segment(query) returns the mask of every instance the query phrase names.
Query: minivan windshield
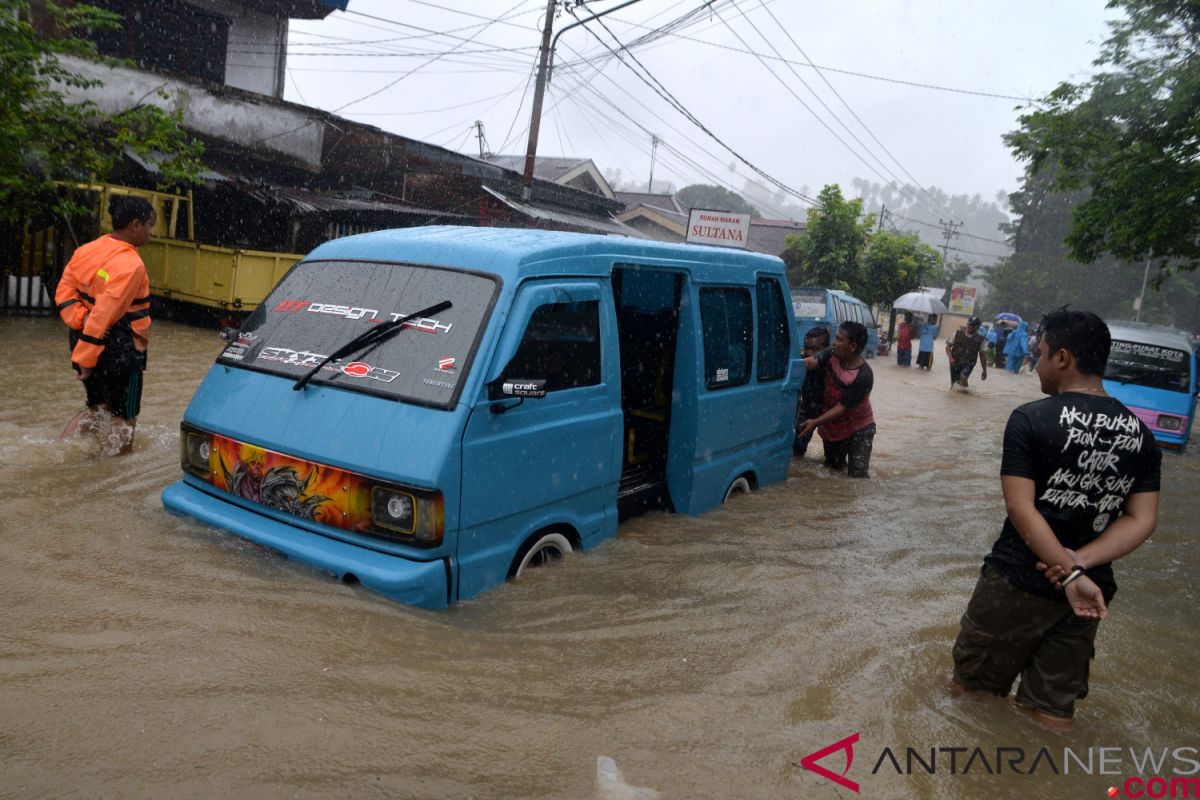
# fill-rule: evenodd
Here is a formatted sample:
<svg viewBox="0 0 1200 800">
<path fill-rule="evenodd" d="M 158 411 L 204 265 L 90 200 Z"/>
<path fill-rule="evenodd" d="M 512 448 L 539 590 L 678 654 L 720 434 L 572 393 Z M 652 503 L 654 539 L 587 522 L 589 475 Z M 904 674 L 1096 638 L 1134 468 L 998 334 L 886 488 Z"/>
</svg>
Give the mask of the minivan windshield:
<svg viewBox="0 0 1200 800">
<path fill-rule="evenodd" d="M 792 303 L 795 316 L 799 318 L 825 318 L 826 312 L 825 291 L 820 289 L 810 290 L 799 289 L 791 292 Z"/>
<path fill-rule="evenodd" d="M 1188 352 L 1164 346 L 1113 339 L 1104 378 L 1122 383 L 1185 392 L 1189 391 L 1190 380 L 1189 371 L 1190 358 Z"/>
<path fill-rule="evenodd" d="M 448 299 L 453 305 L 433 318 L 412 319 L 400 333 L 323 367 L 309 383 L 339 386 L 345 389 L 443 407 L 453 403 L 464 380 L 497 288 L 496 279 L 466 271 L 408 264 L 346 261 L 303 261 L 295 266 L 241 327 L 237 338 L 218 356 L 218 363 L 299 379 L 329 355 L 374 325 L 395 320 Z"/>
</svg>

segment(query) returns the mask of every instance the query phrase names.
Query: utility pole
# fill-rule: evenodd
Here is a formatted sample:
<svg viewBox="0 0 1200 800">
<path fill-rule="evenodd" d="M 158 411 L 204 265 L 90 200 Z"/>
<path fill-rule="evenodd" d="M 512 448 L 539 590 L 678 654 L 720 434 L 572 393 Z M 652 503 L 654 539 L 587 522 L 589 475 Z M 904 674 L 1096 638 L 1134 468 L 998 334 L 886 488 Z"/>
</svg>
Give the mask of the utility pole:
<svg viewBox="0 0 1200 800">
<path fill-rule="evenodd" d="M 485 157 L 486 153 L 485 147 L 486 139 L 484 132 L 484 127 L 482 121 L 476 120 L 475 123 L 476 133 L 479 145 L 479 156 L 481 159 Z"/>
<path fill-rule="evenodd" d="M 652 134 L 652 149 L 650 163 L 649 179 L 647 189 L 647 193 L 653 194 L 653 180 L 656 152 L 657 146 L 660 140 L 656 135 Z"/>
<path fill-rule="evenodd" d="M 957 229 L 963 227 L 964 223 L 944 220 L 939 218 L 939 224 L 943 230 L 943 242 L 942 246 L 943 254 L 943 262 L 944 266 L 948 266 L 948 253 L 950 241 L 959 235 Z"/>
<path fill-rule="evenodd" d="M 1140 294 L 1135 303 L 1135 321 L 1140 323 L 1140 318 L 1144 302 L 1145 290 L 1147 282 L 1150 265 L 1150 258 L 1146 259 L 1142 285 Z"/>
<path fill-rule="evenodd" d="M 558 0 L 548 0 L 542 38 L 538 71 L 535 89 L 523 179 L 522 198 L 528 202 L 531 195 L 541 116 L 546 79 L 547 64 L 549 59 L 552 28 L 554 16 Z"/>
<path fill-rule="evenodd" d="M 886 205 L 881 204 L 881 208 L 878 220 L 877 229 L 876 233 L 882 231 L 886 219 L 889 213 L 886 208 Z"/>
</svg>

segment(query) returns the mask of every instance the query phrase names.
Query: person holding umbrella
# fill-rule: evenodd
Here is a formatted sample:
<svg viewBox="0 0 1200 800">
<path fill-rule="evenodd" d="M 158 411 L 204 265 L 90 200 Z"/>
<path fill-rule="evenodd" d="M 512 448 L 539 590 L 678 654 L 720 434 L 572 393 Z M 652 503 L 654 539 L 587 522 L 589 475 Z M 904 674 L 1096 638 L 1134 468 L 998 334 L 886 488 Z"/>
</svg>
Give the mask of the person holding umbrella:
<svg viewBox="0 0 1200 800">
<path fill-rule="evenodd" d="M 923 291 L 907 292 L 893 302 L 893 311 L 903 311 L 929 315 L 929 321 L 920 330 L 921 340 L 917 366 L 930 370 L 932 363 L 933 344 L 938 332 L 937 315 L 946 313 L 946 307 L 938 297 Z M 911 325 L 911 315 L 906 314 L 906 319 Z M 909 335 L 911 338 L 912 332 L 910 327 Z"/>
</svg>

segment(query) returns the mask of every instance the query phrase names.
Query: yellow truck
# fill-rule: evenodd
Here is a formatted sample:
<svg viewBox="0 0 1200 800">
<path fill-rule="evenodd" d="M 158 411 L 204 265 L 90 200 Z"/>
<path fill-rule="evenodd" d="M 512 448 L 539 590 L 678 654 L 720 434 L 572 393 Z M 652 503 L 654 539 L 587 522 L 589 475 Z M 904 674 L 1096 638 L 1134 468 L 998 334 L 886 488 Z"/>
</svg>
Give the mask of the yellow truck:
<svg viewBox="0 0 1200 800">
<path fill-rule="evenodd" d="M 196 242 L 194 238 L 192 194 L 174 194 L 108 184 L 82 184 L 73 188 L 98 195 L 100 228 L 102 232 L 112 231 L 108 205 L 112 197 L 122 195 L 144 197 L 156 208 L 157 220 L 151 241 L 140 249 L 148 274 L 153 296 L 240 316 L 254 310 L 301 255 L 216 246 Z M 61 266 L 56 255 L 66 231 L 61 227 L 38 230 L 26 229 L 23 239 L 21 257 L 15 270 L 4 270 L 11 284 L 4 305 L 21 306 L 31 310 L 48 310 L 53 304 L 42 290 L 43 282 L 50 290 Z"/>
<path fill-rule="evenodd" d="M 139 250 L 148 272 L 152 295 L 208 308 L 243 313 L 253 311 L 294 263 L 301 259 L 303 255 L 223 247 L 194 242 L 192 193 L 181 195 L 102 184 L 86 187 L 100 194 L 100 217 L 103 230 L 112 230 L 107 207 L 112 196 L 129 195 L 144 197 L 154 206 L 158 219 L 151 241 Z"/>
</svg>

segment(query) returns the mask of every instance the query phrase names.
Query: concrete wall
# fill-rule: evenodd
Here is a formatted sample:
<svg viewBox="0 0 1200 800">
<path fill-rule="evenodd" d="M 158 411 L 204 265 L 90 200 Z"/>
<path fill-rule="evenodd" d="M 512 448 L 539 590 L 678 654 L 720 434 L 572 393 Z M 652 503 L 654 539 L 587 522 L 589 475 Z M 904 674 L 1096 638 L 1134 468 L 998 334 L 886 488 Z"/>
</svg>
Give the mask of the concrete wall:
<svg viewBox="0 0 1200 800">
<path fill-rule="evenodd" d="M 304 113 L 294 108 L 278 106 L 266 100 L 260 104 L 247 97 L 215 94 L 199 84 L 139 70 L 122 67 L 111 67 L 83 59 L 62 56 L 62 63 L 73 72 L 102 81 L 104 85 L 91 89 L 64 88 L 65 94 L 93 101 L 105 113 L 118 113 L 139 103 L 152 104 L 169 111 L 182 109 L 185 128 L 198 134 L 218 139 L 248 148 L 260 149 L 284 155 L 315 171 L 321 167 L 324 125 L 319 115 Z M 167 99 L 157 95 L 160 88 L 168 94 Z"/>
</svg>

